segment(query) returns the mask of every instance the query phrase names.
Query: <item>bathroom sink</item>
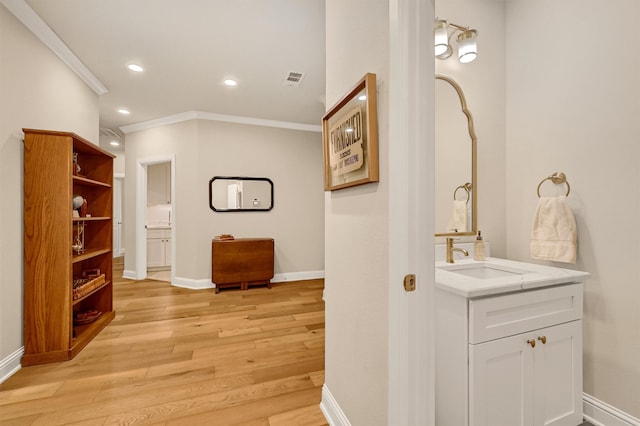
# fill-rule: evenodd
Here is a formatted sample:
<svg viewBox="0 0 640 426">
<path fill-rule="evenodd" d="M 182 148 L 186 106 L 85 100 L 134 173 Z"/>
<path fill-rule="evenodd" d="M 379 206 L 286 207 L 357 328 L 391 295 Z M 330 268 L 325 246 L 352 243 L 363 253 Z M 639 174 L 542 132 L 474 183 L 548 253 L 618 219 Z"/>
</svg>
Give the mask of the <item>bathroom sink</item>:
<svg viewBox="0 0 640 426">
<path fill-rule="evenodd" d="M 436 286 L 441 289 L 469 298 L 506 293 L 566 283 L 581 282 L 590 275 L 585 272 L 529 263 L 497 258 L 488 257 L 483 261 L 477 261 L 470 259 L 461 259 L 452 264 L 437 260 L 435 267 Z"/>
<path fill-rule="evenodd" d="M 530 271 L 523 270 L 504 265 L 500 265 L 486 262 L 480 263 L 452 264 L 436 266 L 440 269 L 478 279 L 492 279 L 506 277 L 519 276 L 531 273 Z"/>
</svg>

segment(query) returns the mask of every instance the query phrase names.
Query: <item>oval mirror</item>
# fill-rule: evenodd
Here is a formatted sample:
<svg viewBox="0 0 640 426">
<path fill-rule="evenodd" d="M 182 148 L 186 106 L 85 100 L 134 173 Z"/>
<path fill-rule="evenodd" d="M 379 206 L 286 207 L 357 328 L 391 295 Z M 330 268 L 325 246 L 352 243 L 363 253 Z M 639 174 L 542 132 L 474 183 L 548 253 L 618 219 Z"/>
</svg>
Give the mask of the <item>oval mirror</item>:
<svg viewBox="0 0 640 426">
<path fill-rule="evenodd" d="M 269 178 L 246 177 L 236 177 L 214 176 L 209 183 L 209 198 L 210 208 L 217 212 L 265 211 L 269 211 L 273 208 L 274 200 L 274 194 L 273 183 Z"/>
<path fill-rule="evenodd" d="M 475 235 L 477 231 L 477 158 L 476 154 L 477 142 L 472 115 L 467 106 L 466 99 L 460 85 L 448 76 L 436 75 L 435 94 L 435 170 L 435 236 L 448 236 Z"/>
</svg>

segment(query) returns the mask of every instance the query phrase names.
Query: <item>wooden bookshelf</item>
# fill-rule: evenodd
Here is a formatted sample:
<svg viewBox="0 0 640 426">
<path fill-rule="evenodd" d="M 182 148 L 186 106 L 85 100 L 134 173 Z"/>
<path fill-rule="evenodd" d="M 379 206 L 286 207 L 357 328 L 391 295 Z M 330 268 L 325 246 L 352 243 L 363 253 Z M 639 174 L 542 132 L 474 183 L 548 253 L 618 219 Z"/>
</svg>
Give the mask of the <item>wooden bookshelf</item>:
<svg viewBox="0 0 640 426">
<path fill-rule="evenodd" d="M 113 309 L 112 264 L 113 155 L 73 133 L 30 129 L 23 129 L 25 134 L 24 145 L 24 345 L 23 366 L 69 360 L 82 350 L 115 316 Z M 98 270 L 105 275 L 105 283 L 77 300 L 73 299 L 73 280 L 89 270 Z M 74 326 L 73 315 L 89 310 L 96 310 L 102 313 L 92 323 Z M 77 194 L 87 200 L 87 217 L 73 217 L 72 198 Z M 82 229 L 83 241 L 81 248 L 75 247 L 78 228 Z M 74 153 L 81 168 L 79 172 L 74 172 Z"/>
</svg>

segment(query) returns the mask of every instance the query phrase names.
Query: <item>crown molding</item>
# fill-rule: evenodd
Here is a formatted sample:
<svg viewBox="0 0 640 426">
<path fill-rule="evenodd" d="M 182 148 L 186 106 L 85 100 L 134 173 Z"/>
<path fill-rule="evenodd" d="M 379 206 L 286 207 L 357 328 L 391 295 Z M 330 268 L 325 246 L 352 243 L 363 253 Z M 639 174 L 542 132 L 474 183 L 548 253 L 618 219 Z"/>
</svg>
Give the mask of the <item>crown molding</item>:
<svg viewBox="0 0 640 426">
<path fill-rule="evenodd" d="M 196 119 L 203 120 L 225 122 L 259 126 L 280 128 L 313 132 L 322 132 L 322 126 L 300 123 L 280 121 L 240 116 L 229 115 L 196 111 L 190 111 L 165 117 L 134 124 L 123 126 L 119 128 L 125 134 L 158 127 Z"/>
<path fill-rule="evenodd" d="M 0 0 L 0 3 L 4 6 L 19 20 L 44 44 L 55 54 L 95 92 L 99 96 L 108 92 L 108 90 L 98 79 L 80 60 L 30 6 L 23 0 Z"/>
</svg>

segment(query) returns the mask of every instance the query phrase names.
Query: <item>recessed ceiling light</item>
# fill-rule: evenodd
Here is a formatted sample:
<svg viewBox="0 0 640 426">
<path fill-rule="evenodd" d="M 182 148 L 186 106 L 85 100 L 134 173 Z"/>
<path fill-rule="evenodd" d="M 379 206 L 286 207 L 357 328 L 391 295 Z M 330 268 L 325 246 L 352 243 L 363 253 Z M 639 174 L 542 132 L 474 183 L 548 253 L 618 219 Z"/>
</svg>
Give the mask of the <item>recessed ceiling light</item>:
<svg viewBox="0 0 640 426">
<path fill-rule="evenodd" d="M 361 95 L 358 99 L 362 101 L 366 100 L 366 95 Z"/>
<path fill-rule="evenodd" d="M 114 140 L 115 141 L 111 141 L 110 144 L 113 146 L 119 146 L 120 144 L 119 142 Z"/>
<path fill-rule="evenodd" d="M 144 71 L 143 67 L 137 64 L 129 64 L 128 67 L 131 70 L 136 72 L 140 72 Z"/>
<path fill-rule="evenodd" d="M 129 115 L 130 113 L 131 112 L 126 109 L 120 108 L 122 109 L 118 109 L 118 112 L 121 114 L 125 115 Z"/>
<path fill-rule="evenodd" d="M 225 81 L 224 79 L 224 84 L 228 86 L 236 86 L 238 82 L 232 79 L 226 79 Z"/>
</svg>

